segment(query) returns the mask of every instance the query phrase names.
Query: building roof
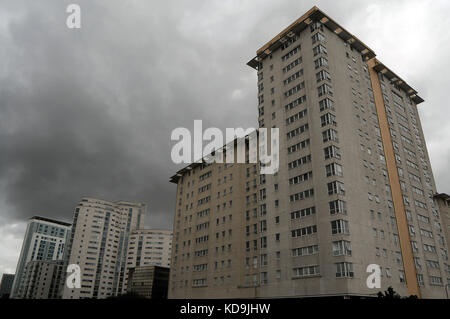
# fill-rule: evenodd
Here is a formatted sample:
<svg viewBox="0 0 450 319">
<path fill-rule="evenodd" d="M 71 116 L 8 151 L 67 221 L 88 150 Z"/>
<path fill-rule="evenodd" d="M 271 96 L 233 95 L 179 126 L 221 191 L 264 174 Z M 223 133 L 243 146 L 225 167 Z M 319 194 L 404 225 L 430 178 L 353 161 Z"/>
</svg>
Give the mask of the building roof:
<svg viewBox="0 0 450 319">
<path fill-rule="evenodd" d="M 70 227 L 72 225 L 69 223 L 52 219 L 44 217 L 38 216 L 34 216 L 29 219 L 32 220 L 32 219 L 37 220 L 44 221 L 48 222 L 64 226 Z"/>
<path fill-rule="evenodd" d="M 179 170 L 178 170 L 176 174 L 170 177 L 169 182 L 177 184 L 179 179 L 187 172 L 199 166 L 207 163 L 208 162 L 204 160 L 209 158 L 209 157 L 213 155 L 211 154 L 205 156 L 201 159 L 186 166 Z M 225 157 L 227 147 L 229 147 L 233 144 L 234 145 L 240 140 L 244 138 L 245 138 L 246 143 L 248 143 L 249 136 L 255 132 L 259 134 L 258 128 L 253 131 L 244 137 L 237 137 L 227 144 L 223 145 L 220 149 L 223 153 Z"/>
<path fill-rule="evenodd" d="M 256 56 L 246 64 L 255 69 L 262 60 L 280 47 L 285 42 L 306 28 L 314 21 L 319 21 L 326 27 L 336 34 L 353 48 L 357 50 L 367 60 L 375 58 L 376 53 L 355 36 L 349 32 L 317 7 L 316 5 L 291 24 L 271 40 L 256 51 Z M 425 101 L 417 95 L 417 92 L 408 85 L 399 77 L 378 60 L 376 59 L 377 71 L 382 73 L 387 77 L 394 82 L 397 82 L 398 86 L 407 93 L 417 105 Z"/>
<path fill-rule="evenodd" d="M 411 87 L 403 80 L 392 71 L 390 69 L 377 59 L 375 59 L 375 66 L 374 68 L 376 71 L 381 73 L 393 83 L 397 84 L 397 86 L 401 89 L 417 104 L 424 102 L 424 101 L 419 95 L 418 97 L 418 92 Z"/>
</svg>

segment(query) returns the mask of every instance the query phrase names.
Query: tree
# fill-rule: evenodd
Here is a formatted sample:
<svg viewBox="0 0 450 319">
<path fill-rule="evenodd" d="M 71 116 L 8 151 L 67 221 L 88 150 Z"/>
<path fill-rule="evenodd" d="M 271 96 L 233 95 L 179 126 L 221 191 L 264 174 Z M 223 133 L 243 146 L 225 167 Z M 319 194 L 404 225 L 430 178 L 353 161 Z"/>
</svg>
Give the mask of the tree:
<svg viewBox="0 0 450 319">
<path fill-rule="evenodd" d="M 396 293 L 392 287 L 388 287 L 388 288 L 384 293 L 380 291 L 377 295 L 379 299 L 417 299 L 417 296 L 415 295 L 411 295 L 406 297 L 402 297 L 397 293 Z"/>
</svg>

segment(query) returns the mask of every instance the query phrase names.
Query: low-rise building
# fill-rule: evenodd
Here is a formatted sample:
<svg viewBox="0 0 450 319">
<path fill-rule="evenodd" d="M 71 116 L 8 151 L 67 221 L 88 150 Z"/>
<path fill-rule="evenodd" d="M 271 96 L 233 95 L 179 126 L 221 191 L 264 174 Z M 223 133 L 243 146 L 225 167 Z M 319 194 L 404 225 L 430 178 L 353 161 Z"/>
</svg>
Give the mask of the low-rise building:
<svg viewBox="0 0 450 319">
<path fill-rule="evenodd" d="M 154 299 L 167 299 L 169 280 L 169 275 L 170 269 L 166 267 L 162 267 L 151 265 L 149 266 L 142 266 L 130 268 L 128 274 L 129 278 L 128 285 L 128 291 L 129 293 L 138 295 L 142 297 Z"/>
</svg>

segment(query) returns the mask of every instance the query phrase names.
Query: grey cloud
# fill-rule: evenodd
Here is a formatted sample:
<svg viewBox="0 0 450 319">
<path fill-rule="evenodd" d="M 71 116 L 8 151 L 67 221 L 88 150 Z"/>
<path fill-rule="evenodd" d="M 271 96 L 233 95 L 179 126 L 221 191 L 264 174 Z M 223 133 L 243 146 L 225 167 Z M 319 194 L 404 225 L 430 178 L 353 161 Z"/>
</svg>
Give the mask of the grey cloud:
<svg viewBox="0 0 450 319">
<path fill-rule="evenodd" d="M 193 119 L 202 119 L 205 127 L 250 127 L 256 125 L 256 73 L 245 64 L 255 53 L 256 49 L 314 5 L 316 1 L 88 1 L 12 1 L 0 0 L 0 191 L 0 214 L 5 224 L 25 221 L 29 217 L 36 214 L 70 220 L 73 208 L 83 195 L 115 200 L 123 199 L 144 201 L 149 204 L 148 226 L 171 227 L 174 208 L 175 186 L 168 183 L 168 179 L 179 167 L 170 162 L 171 130 L 179 126 L 193 128 Z M 445 112 L 448 81 L 439 71 L 450 67 L 446 58 L 437 65 L 419 51 L 411 52 L 407 62 L 418 66 L 411 70 L 393 50 L 399 50 L 408 43 L 401 43 L 398 48 L 393 47 L 394 39 L 380 39 L 362 16 L 368 14 L 369 3 L 358 1 L 319 1 L 318 5 L 365 42 L 389 61 L 383 61 L 402 75 L 406 72 L 411 84 L 426 93 L 427 111 L 421 111 L 423 125 L 428 142 L 437 182 L 442 191 L 450 192 L 450 181 L 446 168 L 450 160 L 450 151 L 439 144 L 443 136 L 449 138 L 441 112 Z M 70 30 L 65 27 L 66 5 L 73 2 L 80 4 L 82 11 L 82 30 Z M 393 4 L 383 1 L 372 1 L 369 5 L 377 5 L 384 11 L 413 5 L 423 8 L 420 1 L 400 1 Z M 381 18 L 383 35 L 408 21 Z M 427 36 L 442 37 L 432 31 L 435 26 L 447 31 L 450 21 L 437 18 L 428 28 Z M 441 57 L 449 56 L 448 42 L 441 41 Z M 390 45 L 383 48 L 383 42 L 389 40 Z M 443 2 L 439 6 L 449 6 Z"/>
</svg>

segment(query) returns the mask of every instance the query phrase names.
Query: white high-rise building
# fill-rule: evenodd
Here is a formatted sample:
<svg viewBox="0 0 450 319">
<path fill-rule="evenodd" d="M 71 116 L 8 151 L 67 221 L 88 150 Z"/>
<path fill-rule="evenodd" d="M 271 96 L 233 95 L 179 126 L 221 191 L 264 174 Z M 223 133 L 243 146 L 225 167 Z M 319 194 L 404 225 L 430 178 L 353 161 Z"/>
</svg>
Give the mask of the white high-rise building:
<svg viewBox="0 0 450 319">
<path fill-rule="evenodd" d="M 91 198 L 83 198 L 75 209 L 73 220 L 73 227 L 67 257 L 68 264 L 78 264 L 81 269 L 81 289 L 71 289 L 64 285 L 63 299 L 100 298 L 105 298 L 116 295 L 121 292 L 123 287 L 127 252 L 127 247 L 129 236 L 133 230 L 143 227 L 145 214 L 147 208 L 146 204 L 125 201 L 113 202 Z"/>
</svg>

